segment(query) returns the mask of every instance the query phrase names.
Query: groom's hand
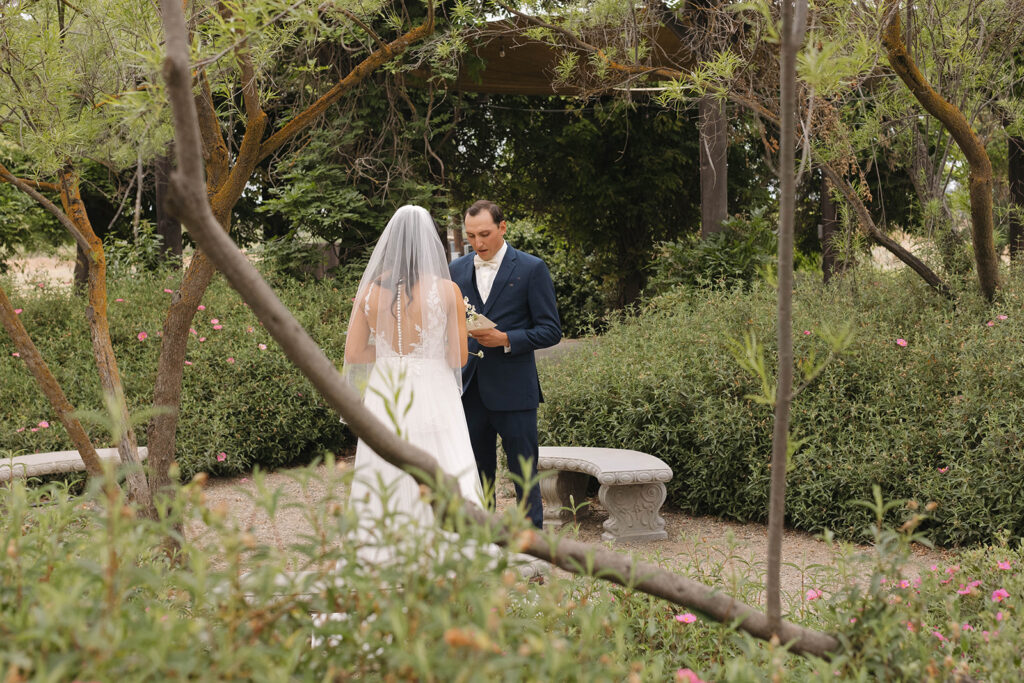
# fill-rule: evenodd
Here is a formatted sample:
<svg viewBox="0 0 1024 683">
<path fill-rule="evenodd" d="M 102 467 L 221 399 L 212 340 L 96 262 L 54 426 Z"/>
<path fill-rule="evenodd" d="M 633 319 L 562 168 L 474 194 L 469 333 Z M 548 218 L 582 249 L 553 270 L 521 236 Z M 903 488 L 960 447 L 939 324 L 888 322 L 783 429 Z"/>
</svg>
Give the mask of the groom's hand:
<svg viewBox="0 0 1024 683">
<path fill-rule="evenodd" d="M 489 347 L 504 347 L 508 345 L 508 338 L 507 334 L 493 327 L 492 329 L 472 331 L 468 334 L 478 341 L 482 346 Z"/>
</svg>

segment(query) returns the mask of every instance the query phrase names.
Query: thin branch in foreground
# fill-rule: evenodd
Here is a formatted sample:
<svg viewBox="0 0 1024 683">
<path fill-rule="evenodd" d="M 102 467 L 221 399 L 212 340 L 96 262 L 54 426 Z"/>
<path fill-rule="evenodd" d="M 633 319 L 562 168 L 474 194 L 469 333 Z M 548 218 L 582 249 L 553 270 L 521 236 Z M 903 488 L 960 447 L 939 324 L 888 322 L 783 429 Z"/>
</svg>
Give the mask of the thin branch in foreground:
<svg viewBox="0 0 1024 683">
<path fill-rule="evenodd" d="M 334 365 L 292 315 L 216 221 L 206 195 L 198 120 L 192 97 L 185 21 L 179 0 L 161 0 L 168 54 L 163 69 L 173 113 L 179 166 L 171 176 L 168 208 L 186 225 L 199 246 L 236 289 L 296 367 L 300 369 L 333 409 L 343 416 L 351 429 L 385 460 L 410 472 L 419 482 L 451 491 L 472 521 L 499 529 L 498 542 L 552 563 L 571 572 L 598 576 L 700 611 L 717 621 L 736 624 L 740 629 L 766 640 L 777 634 L 796 653 L 823 656 L 839 649 L 839 641 L 833 636 L 787 622 L 771 631 L 766 616 L 749 606 L 711 588 L 648 563 L 636 562 L 632 557 L 573 540 L 550 540 L 531 530 L 512 538 L 498 517 L 469 504 L 459 494 L 455 478 L 441 470 L 435 459 L 422 449 L 401 439 L 363 406 L 359 395 L 344 383 Z"/>
</svg>

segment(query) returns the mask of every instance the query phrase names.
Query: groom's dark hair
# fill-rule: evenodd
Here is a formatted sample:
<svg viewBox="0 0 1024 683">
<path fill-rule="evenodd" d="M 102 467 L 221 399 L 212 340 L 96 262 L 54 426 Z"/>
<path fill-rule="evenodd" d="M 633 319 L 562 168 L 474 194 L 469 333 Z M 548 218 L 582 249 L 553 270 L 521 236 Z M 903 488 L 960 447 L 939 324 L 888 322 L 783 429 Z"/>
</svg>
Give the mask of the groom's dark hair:
<svg viewBox="0 0 1024 683">
<path fill-rule="evenodd" d="M 474 217 L 486 210 L 491 216 L 496 226 L 504 220 L 503 212 L 499 205 L 488 200 L 482 199 L 477 201 L 468 208 L 465 215 Z"/>
</svg>

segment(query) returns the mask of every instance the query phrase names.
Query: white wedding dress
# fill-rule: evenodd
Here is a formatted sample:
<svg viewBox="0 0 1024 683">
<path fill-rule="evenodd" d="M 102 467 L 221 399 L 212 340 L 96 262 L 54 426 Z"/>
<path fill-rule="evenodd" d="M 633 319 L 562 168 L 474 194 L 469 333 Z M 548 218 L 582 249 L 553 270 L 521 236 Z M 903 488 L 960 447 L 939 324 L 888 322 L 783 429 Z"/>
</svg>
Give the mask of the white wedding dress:
<svg viewBox="0 0 1024 683">
<path fill-rule="evenodd" d="M 442 246 L 429 214 L 422 208 L 405 206 L 398 210 L 378 242 L 360 284 L 349 325 L 344 376 L 364 394 L 364 406 L 406 440 L 434 456 L 443 471 L 457 478 L 462 497 L 482 507 L 482 491 L 461 401 L 461 361 L 459 317 L 465 318 L 457 288 L 450 280 Z M 422 498 L 418 483 L 409 475 L 384 460 L 360 439 L 357 446 L 354 477 L 349 500 L 359 519 L 360 559 L 381 563 L 394 556 L 394 540 L 413 531 L 421 541 L 422 534 L 435 527 L 432 508 Z"/>
</svg>

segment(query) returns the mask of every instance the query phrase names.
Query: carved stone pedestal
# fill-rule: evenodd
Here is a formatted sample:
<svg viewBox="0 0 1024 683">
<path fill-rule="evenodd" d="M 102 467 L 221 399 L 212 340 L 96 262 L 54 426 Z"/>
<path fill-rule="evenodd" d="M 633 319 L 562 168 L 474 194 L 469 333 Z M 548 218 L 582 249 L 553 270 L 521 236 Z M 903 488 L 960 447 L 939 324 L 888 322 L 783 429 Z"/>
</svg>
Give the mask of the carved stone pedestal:
<svg viewBox="0 0 1024 683">
<path fill-rule="evenodd" d="M 665 482 L 672 478 L 672 470 L 660 459 L 642 452 L 620 449 L 573 447 L 541 447 L 540 452 L 539 471 L 555 470 L 558 475 L 541 479 L 541 492 L 544 503 L 544 522 L 546 526 L 558 526 L 588 511 L 580 505 L 585 502 L 587 485 L 592 475 L 600 482 L 599 499 L 610 515 L 604 523 L 603 539 L 617 542 L 659 540 L 668 538 L 659 511 L 666 498 Z"/>
</svg>

